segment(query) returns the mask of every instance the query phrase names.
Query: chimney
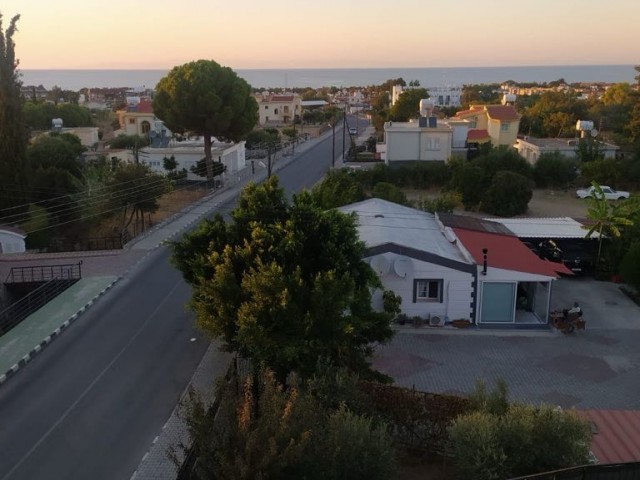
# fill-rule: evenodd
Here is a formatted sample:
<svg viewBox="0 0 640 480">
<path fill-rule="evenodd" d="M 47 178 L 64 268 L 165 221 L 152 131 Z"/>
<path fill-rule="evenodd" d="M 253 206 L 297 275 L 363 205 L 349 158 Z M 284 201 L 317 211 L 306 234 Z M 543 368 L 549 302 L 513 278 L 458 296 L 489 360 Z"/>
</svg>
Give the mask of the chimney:
<svg viewBox="0 0 640 480">
<path fill-rule="evenodd" d="M 487 248 L 483 248 L 482 250 L 483 256 L 483 266 L 482 275 L 486 275 L 487 273 L 487 256 L 488 250 Z"/>
</svg>

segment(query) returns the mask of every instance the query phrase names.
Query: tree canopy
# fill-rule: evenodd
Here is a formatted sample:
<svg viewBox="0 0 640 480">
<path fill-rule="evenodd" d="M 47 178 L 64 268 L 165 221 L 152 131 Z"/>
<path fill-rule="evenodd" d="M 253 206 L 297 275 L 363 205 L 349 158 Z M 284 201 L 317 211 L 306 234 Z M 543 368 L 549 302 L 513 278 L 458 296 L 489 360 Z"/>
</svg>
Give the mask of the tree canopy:
<svg viewBox="0 0 640 480">
<path fill-rule="evenodd" d="M 246 81 L 238 76 L 231 68 L 222 66 L 212 60 L 199 60 L 175 67 L 158 83 L 153 103 L 154 112 L 172 130 L 178 132 L 192 131 L 204 136 L 205 150 L 208 178 L 212 180 L 211 137 L 214 136 L 222 140 L 238 141 L 253 129 L 258 120 L 258 109 L 257 102 L 251 94 L 251 87 Z"/>
<path fill-rule="evenodd" d="M 423 88 L 412 88 L 404 91 L 399 97 L 396 103 L 391 107 L 390 114 L 390 120 L 404 122 L 412 118 L 416 118 L 419 114 L 419 108 L 420 100 L 429 98 L 428 91 Z"/>
<path fill-rule="evenodd" d="M 264 184 L 259 186 L 251 184 L 244 190 L 228 224 L 220 217 L 202 223 L 198 229 L 173 245 L 173 260 L 194 290 L 191 304 L 201 328 L 214 337 L 223 340 L 225 349 L 237 352 L 271 368 L 283 379 L 292 370 L 304 376 L 312 374 L 319 358 L 325 358 L 337 365 L 368 375 L 374 374 L 368 362 L 372 349 L 371 342 L 387 342 L 391 337 L 390 314 L 373 312 L 371 305 L 371 289 L 380 285 L 377 276 L 363 260 L 364 244 L 359 241 L 354 218 L 333 210 L 323 210 L 316 205 L 311 194 L 305 192 L 294 197 L 290 204 L 274 176 Z"/>
<path fill-rule="evenodd" d="M 0 197 L 0 208 L 5 208 L 24 203 L 26 189 L 23 188 L 27 182 L 27 174 L 28 166 L 26 160 L 27 134 L 24 122 L 23 103 L 20 90 L 21 84 L 17 70 L 18 62 L 15 56 L 15 45 L 13 37 L 17 30 L 17 23 L 20 17 L 17 15 L 11 19 L 9 26 L 5 31 L 2 24 L 2 16 L 0 12 L 0 179 L 3 184 L 10 184 L 20 190 L 22 194 L 17 194 L 15 190 L 10 193 L 3 187 L 4 193 Z"/>
</svg>

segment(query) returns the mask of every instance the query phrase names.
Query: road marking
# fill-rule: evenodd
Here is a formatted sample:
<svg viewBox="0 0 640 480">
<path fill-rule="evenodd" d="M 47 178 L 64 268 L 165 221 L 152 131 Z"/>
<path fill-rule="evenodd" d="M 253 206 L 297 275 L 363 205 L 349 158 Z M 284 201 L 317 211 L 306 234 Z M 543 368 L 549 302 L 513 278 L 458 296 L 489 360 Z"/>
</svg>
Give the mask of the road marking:
<svg viewBox="0 0 640 480">
<path fill-rule="evenodd" d="M 74 402 L 52 426 L 42 436 L 33 446 L 13 467 L 10 471 L 3 476 L 1 480 L 6 480 L 18 470 L 22 465 L 33 453 L 53 432 L 69 415 L 91 390 L 101 379 L 107 372 L 119 359 L 142 332 L 146 327 L 149 322 L 165 304 L 182 281 L 180 278 L 174 285 L 164 299 L 146 319 L 138 330 L 121 350 L 81 394 Z"/>
</svg>

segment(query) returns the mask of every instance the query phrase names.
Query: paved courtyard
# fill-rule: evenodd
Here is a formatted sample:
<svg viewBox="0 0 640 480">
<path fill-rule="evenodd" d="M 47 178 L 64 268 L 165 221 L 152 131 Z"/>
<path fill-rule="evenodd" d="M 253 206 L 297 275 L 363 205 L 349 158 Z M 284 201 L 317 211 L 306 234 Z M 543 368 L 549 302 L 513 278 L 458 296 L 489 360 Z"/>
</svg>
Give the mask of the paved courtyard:
<svg viewBox="0 0 640 480">
<path fill-rule="evenodd" d="M 399 327 L 397 334 L 391 344 L 378 349 L 374 358 L 374 366 L 385 373 L 391 375 L 399 385 L 437 393 L 467 394 L 472 390 L 477 379 L 482 379 L 491 384 L 501 377 L 509 384 L 510 399 L 538 403 L 543 402 L 564 407 L 615 409 L 640 409 L 640 309 L 620 291 L 618 285 L 586 279 L 560 279 L 554 286 L 551 308 L 564 308 L 577 300 L 581 305 L 587 324 L 587 330 L 568 335 L 553 331 L 499 331 L 433 328 L 429 327 Z"/>
</svg>

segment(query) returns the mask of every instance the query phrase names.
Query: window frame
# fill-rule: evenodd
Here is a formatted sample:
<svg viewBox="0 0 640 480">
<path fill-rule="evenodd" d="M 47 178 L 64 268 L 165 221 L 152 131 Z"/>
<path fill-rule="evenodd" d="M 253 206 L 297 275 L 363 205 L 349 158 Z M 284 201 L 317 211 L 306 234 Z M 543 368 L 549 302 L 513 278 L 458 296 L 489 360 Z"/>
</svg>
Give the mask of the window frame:
<svg viewBox="0 0 640 480">
<path fill-rule="evenodd" d="M 429 278 L 422 278 L 418 279 L 414 279 L 413 292 L 413 303 L 443 303 L 443 287 L 444 281 L 443 279 Z M 437 292 L 437 297 L 429 297 L 430 283 L 432 282 L 436 283 L 438 291 Z M 426 289 L 427 297 L 422 297 L 418 296 L 419 286 L 422 282 L 426 282 Z"/>
</svg>

